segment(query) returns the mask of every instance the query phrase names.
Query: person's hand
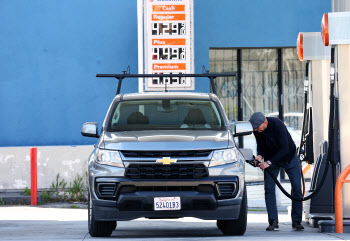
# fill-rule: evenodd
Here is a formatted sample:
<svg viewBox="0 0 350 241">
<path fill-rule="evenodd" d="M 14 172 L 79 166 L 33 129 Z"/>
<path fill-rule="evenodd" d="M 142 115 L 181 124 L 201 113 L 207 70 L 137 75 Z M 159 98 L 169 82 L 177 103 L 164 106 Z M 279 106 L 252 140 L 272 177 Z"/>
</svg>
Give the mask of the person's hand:
<svg viewBox="0 0 350 241">
<path fill-rule="evenodd" d="M 270 165 L 266 163 L 268 162 L 262 162 L 260 163 L 259 164 L 260 169 L 264 170 L 264 169 L 269 167 Z"/>
<path fill-rule="evenodd" d="M 255 160 L 261 162 L 263 158 L 261 155 L 259 155 L 255 157 Z"/>
<path fill-rule="evenodd" d="M 255 166 L 259 166 L 257 165 L 262 161 L 263 157 L 260 155 L 259 155 L 255 157 L 255 161 L 254 162 Z"/>
</svg>

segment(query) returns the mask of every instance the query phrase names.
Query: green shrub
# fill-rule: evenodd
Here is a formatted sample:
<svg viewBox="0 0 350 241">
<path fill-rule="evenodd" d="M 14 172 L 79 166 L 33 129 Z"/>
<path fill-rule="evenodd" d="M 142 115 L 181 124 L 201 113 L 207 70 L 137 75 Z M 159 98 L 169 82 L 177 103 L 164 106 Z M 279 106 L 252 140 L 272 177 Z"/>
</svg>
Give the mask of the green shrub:
<svg viewBox="0 0 350 241">
<path fill-rule="evenodd" d="M 42 192 L 42 202 L 45 203 L 51 202 L 51 195 L 47 192 L 43 191 L 45 192 Z"/>
<path fill-rule="evenodd" d="M 30 196 L 31 194 L 31 188 L 30 190 L 27 186 L 24 190 L 24 195 L 26 196 Z"/>
<path fill-rule="evenodd" d="M 55 182 L 52 182 L 51 187 L 51 192 L 53 192 L 53 197 L 59 201 L 66 200 L 67 198 L 65 190 L 64 190 L 67 184 L 64 179 L 60 180 L 59 172 L 56 177 L 56 178 Z"/>
<path fill-rule="evenodd" d="M 69 195 L 69 199 L 72 201 L 86 201 L 85 194 L 84 196 L 84 191 L 83 178 L 79 175 L 77 175 L 73 182 L 73 184 L 70 183 L 71 185 L 72 186 L 68 188 Z"/>
<path fill-rule="evenodd" d="M 70 185 L 67 189 L 67 182 L 62 178 L 60 178 L 60 174 L 58 173 L 54 182 L 53 181 L 50 187 L 50 190 L 46 192 L 42 192 L 42 203 L 52 202 L 59 201 L 73 201 L 86 202 L 87 200 L 86 190 L 85 186 L 88 186 L 87 182 L 84 186 L 84 182 L 83 177 L 77 174 L 76 178 L 74 179 L 73 183 L 70 183 Z M 86 171 L 86 175 L 87 177 L 87 173 Z"/>
</svg>

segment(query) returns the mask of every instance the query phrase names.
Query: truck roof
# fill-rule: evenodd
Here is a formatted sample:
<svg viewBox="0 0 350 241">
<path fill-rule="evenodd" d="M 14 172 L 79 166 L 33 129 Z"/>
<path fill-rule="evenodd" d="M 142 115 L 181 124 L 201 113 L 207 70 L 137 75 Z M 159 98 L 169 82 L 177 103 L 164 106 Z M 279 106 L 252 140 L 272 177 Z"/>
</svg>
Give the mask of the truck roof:
<svg viewBox="0 0 350 241">
<path fill-rule="evenodd" d="M 214 94 L 203 93 L 189 92 L 144 92 L 140 93 L 136 93 L 124 94 L 122 98 L 125 100 L 142 99 L 167 98 L 171 98 L 174 99 L 178 98 L 181 99 L 185 98 L 196 99 L 201 99 L 206 100 L 213 99 L 217 100 L 218 99 L 216 95 Z M 115 97 L 115 99 L 120 99 L 121 95 L 120 94 Z"/>
</svg>

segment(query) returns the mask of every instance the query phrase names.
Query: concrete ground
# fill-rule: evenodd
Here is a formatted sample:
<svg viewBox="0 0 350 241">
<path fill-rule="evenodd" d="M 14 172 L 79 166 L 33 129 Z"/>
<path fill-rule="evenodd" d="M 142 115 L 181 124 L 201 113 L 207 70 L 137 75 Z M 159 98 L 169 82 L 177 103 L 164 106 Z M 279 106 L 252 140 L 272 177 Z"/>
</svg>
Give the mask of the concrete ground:
<svg viewBox="0 0 350 241">
<path fill-rule="evenodd" d="M 280 231 L 265 232 L 267 216 L 266 211 L 250 211 L 248 215 L 248 225 L 246 234 L 244 236 L 232 237 L 223 236 L 217 227 L 215 221 L 206 221 L 192 218 L 188 218 L 164 220 L 156 220 L 140 219 L 133 221 L 125 222 L 118 222 L 118 226 L 113 233 L 111 238 L 92 238 L 87 231 L 87 209 L 84 208 L 74 209 L 67 205 L 63 209 L 51 205 L 38 207 L 24 206 L 4 206 L 0 207 L 0 240 L 93 240 L 113 239 L 132 240 L 187 240 L 295 240 L 350 240 L 350 234 L 319 233 L 317 229 L 313 229 L 305 225 L 305 231 L 292 231 L 290 218 L 286 212 L 280 212 Z"/>
</svg>

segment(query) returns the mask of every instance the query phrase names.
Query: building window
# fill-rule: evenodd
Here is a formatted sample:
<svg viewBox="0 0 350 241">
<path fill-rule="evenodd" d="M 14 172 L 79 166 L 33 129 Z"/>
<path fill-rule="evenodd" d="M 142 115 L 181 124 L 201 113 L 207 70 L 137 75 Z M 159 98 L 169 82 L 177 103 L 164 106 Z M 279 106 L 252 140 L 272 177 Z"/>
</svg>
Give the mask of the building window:
<svg viewBox="0 0 350 241">
<path fill-rule="evenodd" d="M 248 120 L 253 113 L 257 111 L 262 111 L 267 117 L 273 113 L 278 113 L 278 66 L 277 49 L 242 49 L 242 88 L 243 120 Z"/>
<path fill-rule="evenodd" d="M 237 77 L 221 77 L 214 80 L 217 93 L 220 93 L 219 97 L 223 105 L 229 120 L 234 121 L 238 120 L 238 113 L 237 106 L 238 100 Z M 210 49 L 210 72 L 218 72 L 216 73 L 225 72 L 237 72 L 237 49 Z"/>
<path fill-rule="evenodd" d="M 298 130 L 301 132 L 303 121 L 304 99 L 304 77 L 305 65 L 298 59 L 295 48 L 288 48 L 282 49 L 283 59 L 283 75 L 282 79 L 283 83 L 283 108 L 284 112 L 283 114 L 284 118 L 283 119 L 287 126 L 294 130 Z M 301 140 L 299 138 L 298 142 Z"/>
</svg>

